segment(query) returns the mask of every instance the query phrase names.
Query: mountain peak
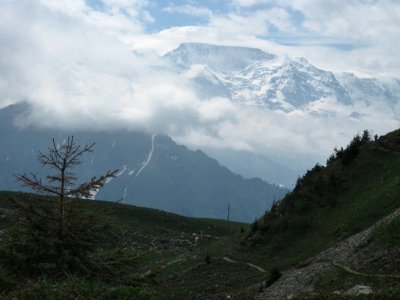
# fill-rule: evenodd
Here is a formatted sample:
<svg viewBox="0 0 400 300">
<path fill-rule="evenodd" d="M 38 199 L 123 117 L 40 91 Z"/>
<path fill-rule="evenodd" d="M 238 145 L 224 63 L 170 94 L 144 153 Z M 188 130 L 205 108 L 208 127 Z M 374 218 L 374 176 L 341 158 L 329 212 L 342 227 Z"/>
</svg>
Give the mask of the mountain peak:
<svg viewBox="0 0 400 300">
<path fill-rule="evenodd" d="M 399 101 L 400 87 L 400 79 L 384 80 L 373 78 L 360 78 L 351 73 L 339 74 L 318 68 L 303 57 L 292 58 L 285 54 L 277 56 L 255 48 L 197 43 L 184 43 L 164 56 L 171 64 L 178 73 L 190 74 L 199 97 L 207 99 L 220 96 L 229 98 L 235 102 L 248 105 L 256 105 L 262 108 L 268 108 L 286 111 L 297 109 L 307 110 L 309 105 L 322 99 L 333 98 L 343 105 L 352 105 L 357 103 L 372 105 L 379 103 L 379 107 L 385 106 L 386 111 L 393 111 Z M 189 70 L 204 70 L 208 72 L 185 72 Z M 323 110 L 318 111 L 313 110 L 314 113 L 327 113 Z"/>
<path fill-rule="evenodd" d="M 277 57 L 273 54 L 267 53 L 259 49 L 254 48 L 234 46 L 216 45 L 201 43 L 183 43 L 178 47 L 164 56 L 169 59 L 175 64 L 184 68 L 190 65 L 197 64 L 207 65 L 219 70 L 226 71 L 235 71 L 240 70 L 253 63 L 265 60 L 271 60 Z"/>
</svg>

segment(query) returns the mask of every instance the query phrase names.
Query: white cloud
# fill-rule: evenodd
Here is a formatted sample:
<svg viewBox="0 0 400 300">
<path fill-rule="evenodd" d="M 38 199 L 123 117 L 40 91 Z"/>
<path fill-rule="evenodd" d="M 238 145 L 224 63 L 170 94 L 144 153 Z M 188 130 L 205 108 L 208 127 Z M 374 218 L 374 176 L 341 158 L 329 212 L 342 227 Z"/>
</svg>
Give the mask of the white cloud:
<svg viewBox="0 0 400 300">
<path fill-rule="evenodd" d="M 233 0 L 232 3 L 234 6 L 245 7 L 250 7 L 256 5 L 263 4 L 265 4 L 271 1 L 269 0 Z"/>
<path fill-rule="evenodd" d="M 282 112 L 239 107 L 226 98 L 214 98 L 204 102 L 195 95 L 189 80 L 162 69 L 162 64 L 154 54 L 162 54 L 184 42 L 200 42 L 257 47 L 269 52 L 288 53 L 294 56 L 305 56 L 322 68 L 341 70 L 353 70 L 368 74 L 399 74 L 400 67 L 398 26 L 400 22 L 397 13 L 400 4 L 392 1 L 367 2 L 363 1 L 283 1 L 278 5 L 258 10 L 247 10 L 250 6 L 271 1 L 243 0 L 235 2 L 241 9 L 224 13 L 213 14 L 206 9 L 190 6 L 171 6 L 166 10 L 209 17 L 209 23 L 204 26 L 177 27 L 150 34 L 146 32 L 146 23 L 154 21 L 148 11 L 149 1 L 105 0 L 103 10 L 94 10 L 82 0 L 31 1 L 0 2 L 0 107 L 23 100 L 28 100 L 34 108 L 30 119 L 24 121 L 40 123 L 44 126 L 59 126 L 94 128 L 113 128 L 120 127 L 168 133 L 182 143 L 198 146 L 230 147 L 264 153 L 289 153 L 294 151 L 305 154 L 326 155 L 335 146 L 344 145 L 357 130 L 374 129 L 379 134 L 398 126 L 395 116 L 389 116 L 375 107 L 361 108 L 366 114 L 360 119 L 347 118 L 355 108 L 341 106 L 332 99 L 316 103 L 305 111 L 296 110 L 288 114 Z M 281 45 L 262 38 L 274 35 L 274 29 L 287 36 L 299 35 L 304 41 L 296 47 Z M 344 51 L 318 44 L 327 42 L 335 43 L 340 41 L 364 45 L 351 51 Z M 291 15 L 294 8 L 305 17 L 300 21 Z M 311 112 L 317 109 L 325 112 L 329 117 L 314 116 Z M 140 56 L 131 50 L 139 50 Z"/>
<path fill-rule="evenodd" d="M 175 137 L 178 141 L 197 147 L 213 147 L 224 148 L 229 147 L 241 150 L 247 150 L 268 155 L 286 157 L 294 156 L 298 157 L 313 157 L 314 162 L 324 162 L 334 147 L 346 146 L 350 139 L 358 132 L 368 129 L 374 133 L 381 134 L 398 127 L 399 123 L 395 116 L 391 116 L 376 107 L 370 107 L 364 110 L 365 115 L 360 119 L 349 118 L 349 114 L 356 108 L 352 107 L 345 107 L 329 101 L 325 104 L 325 111 L 331 113 L 327 115 L 314 115 L 300 110 L 296 110 L 290 113 L 284 113 L 280 111 L 261 110 L 250 107 L 242 107 L 235 112 L 236 121 L 219 124 L 217 133 L 213 136 L 198 130 L 190 131 L 187 135 Z"/>
<path fill-rule="evenodd" d="M 212 16 L 213 15 L 211 10 L 207 8 L 203 7 L 196 6 L 188 4 L 184 4 L 186 5 L 169 5 L 163 8 L 163 11 L 169 13 L 178 13 L 190 15 L 199 17 L 203 17 L 208 18 Z"/>
<path fill-rule="evenodd" d="M 60 0 L 56 1 L 50 0 L 40 0 L 40 3 L 55 12 L 58 12 L 72 17 L 75 16 L 81 16 L 85 13 L 89 11 L 89 8 L 84 0 Z"/>
<path fill-rule="evenodd" d="M 354 0 L 350 1 L 318 0 L 287 0 L 279 1 L 238 0 L 231 3 L 235 6 L 240 8 L 213 15 L 206 26 L 172 28 L 153 35 L 143 37 L 147 45 L 170 45 L 168 50 L 180 42 L 196 40 L 213 43 L 263 47 L 265 51 L 274 51 L 285 52 L 293 56 L 304 56 L 319 67 L 336 71 L 349 71 L 370 76 L 400 76 L 400 57 L 397 50 L 400 46 L 400 15 L 396 12 L 400 11 L 400 2 L 387 0 L 377 1 Z M 268 4 L 257 9 L 251 9 L 255 4 Z M 283 44 L 272 43 L 267 41 L 277 40 Z"/>
<path fill-rule="evenodd" d="M 305 40 L 300 45 L 299 52 L 305 56 L 311 52 L 315 61 L 326 67 L 345 70 L 346 68 L 351 69 L 371 75 L 399 75 L 400 59 L 397 50 L 400 45 L 400 33 L 398 29 L 400 25 L 400 2 L 391 0 L 373 1 L 354 0 L 350 1 L 320 0 L 303 0 L 291 1 L 287 0 L 278 2 L 297 11 L 304 18 L 298 26 Z M 354 47 L 353 51 L 341 51 L 328 46 L 335 44 L 347 44 Z M 314 45 L 308 43 L 311 39 Z"/>
<path fill-rule="evenodd" d="M 26 125 L 31 123 L 46 127 L 91 128 L 110 129 L 120 127 L 184 136 L 187 131 L 199 129 L 212 135 L 220 123 L 235 120 L 234 112 L 236 108 L 228 99 L 211 99 L 204 103 L 192 92 L 191 84 L 184 78 L 162 69 L 163 63 L 154 57 L 143 55 L 135 55 L 121 39 L 119 34 L 110 34 L 109 29 L 113 27 L 97 22 L 88 22 L 86 17 L 78 18 L 74 15 L 66 14 L 59 15 L 60 10 L 54 10 L 37 4 L 29 8 L 34 10 L 36 15 L 30 19 L 21 14 L 22 5 L 4 7 L 1 14 L 4 23 L 1 27 L 0 38 L 9 47 L 1 47 L 0 63 L 2 75 L 0 81 L 1 107 L 10 103 L 26 100 L 33 105 L 32 114 L 22 122 Z M 32 22 L 33 26 L 27 26 L 27 22 Z M 157 68 L 151 66 L 161 66 Z"/>
</svg>

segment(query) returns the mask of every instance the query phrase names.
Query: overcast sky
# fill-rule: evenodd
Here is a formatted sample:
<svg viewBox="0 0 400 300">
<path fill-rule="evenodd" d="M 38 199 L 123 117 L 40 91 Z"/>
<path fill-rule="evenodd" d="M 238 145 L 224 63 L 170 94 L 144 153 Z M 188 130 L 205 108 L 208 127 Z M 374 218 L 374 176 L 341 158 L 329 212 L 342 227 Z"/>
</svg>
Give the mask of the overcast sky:
<svg viewBox="0 0 400 300">
<path fill-rule="evenodd" d="M 166 71 L 155 70 L 152 66 L 162 64 L 158 57 L 175 48 L 182 42 L 201 42 L 254 47 L 277 54 L 288 54 L 293 57 L 304 56 L 315 66 L 332 71 L 350 71 L 362 76 L 387 77 L 400 77 L 400 1 L 394 0 L 204 0 L 155 1 L 138 0 L 0 0 L 0 107 L 24 100 L 33 104 L 34 109 L 28 121 L 44 126 L 62 126 L 92 128 L 129 128 L 169 134 L 180 142 L 195 146 L 212 145 L 217 147 L 226 146 L 262 153 L 292 149 L 302 153 L 327 155 L 334 146 L 342 144 L 358 131 L 367 127 L 381 133 L 399 126 L 397 121 L 379 113 L 357 122 L 346 118 L 351 110 L 339 105 L 335 108 L 339 118 L 331 120 L 307 115 L 299 111 L 288 114 L 251 108 L 243 109 L 224 98 L 215 98 L 205 102 L 198 98 L 184 79 Z"/>
</svg>

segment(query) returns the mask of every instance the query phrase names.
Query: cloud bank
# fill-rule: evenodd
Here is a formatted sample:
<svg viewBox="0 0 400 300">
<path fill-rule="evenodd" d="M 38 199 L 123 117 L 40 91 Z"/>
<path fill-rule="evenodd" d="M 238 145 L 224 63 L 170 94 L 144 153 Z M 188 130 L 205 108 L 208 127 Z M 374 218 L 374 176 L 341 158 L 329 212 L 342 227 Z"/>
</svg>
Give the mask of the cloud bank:
<svg viewBox="0 0 400 300">
<path fill-rule="evenodd" d="M 380 134 L 398 126 L 397 118 L 375 111 L 360 119 L 348 118 L 353 109 L 328 101 L 324 102 L 327 110 L 332 110 L 333 118 L 318 116 L 299 110 L 288 113 L 239 106 L 225 98 L 199 99 L 189 79 L 168 71 L 158 56 L 184 42 L 192 41 L 257 47 L 272 52 L 303 56 L 323 67 L 345 70 L 350 66 L 359 73 L 393 75 L 400 69 L 400 59 L 397 53 L 399 15 L 395 13 L 400 7 L 393 1 L 290 1 L 234 0 L 227 3 L 225 9 L 214 9 L 194 5 L 190 2 L 162 7 L 150 1 L 107 0 L 86 2 L 82 0 L 36 1 L 0 1 L 0 107 L 22 101 L 32 103 L 32 113 L 23 125 L 112 130 L 118 128 L 168 134 L 180 142 L 196 147 L 207 146 L 243 149 L 265 154 L 272 153 L 288 154 L 294 152 L 324 157 L 336 146 L 344 145 L 351 136 L 365 128 L 373 129 Z M 184 14 L 201 17 L 203 23 L 163 29 L 152 33 L 147 28 L 157 21 L 152 12 L 155 8 L 168 14 Z M 281 40 L 293 42 L 294 46 L 285 45 Z M 279 43 L 273 39 L 281 39 Z"/>
</svg>

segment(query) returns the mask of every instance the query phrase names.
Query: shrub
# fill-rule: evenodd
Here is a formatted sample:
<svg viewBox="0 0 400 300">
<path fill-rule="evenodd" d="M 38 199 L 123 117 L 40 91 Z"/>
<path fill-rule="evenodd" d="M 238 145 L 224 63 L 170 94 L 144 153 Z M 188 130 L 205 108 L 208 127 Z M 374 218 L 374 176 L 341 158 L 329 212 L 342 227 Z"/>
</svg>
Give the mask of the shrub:
<svg viewBox="0 0 400 300">
<path fill-rule="evenodd" d="M 3 242 L 0 248 L 0 265 L 11 274 L 18 273 L 29 275 L 34 274 L 38 275 L 51 273 L 55 276 L 65 275 L 70 272 L 85 274 L 98 274 L 108 270 L 103 268 L 104 264 L 95 260 L 92 255 L 99 246 L 103 228 L 99 219 L 106 211 L 95 212 L 84 209 L 78 197 L 88 197 L 105 183 L 107 179 L 114 177 L 117 171 L 109 172 L 102 176 L 93 178 L 88 182 L 76 184 L 77 176 L 70 170 L 81 163 L 81 157 L 87 153 L 91 152 L 94 144 L 82 146 L 75 144 L 73 137 L 69 137 L 64 145 L 58 146 L 54 139 L 52 146 L 46 154 L 39 152 L 38 159 L 43 165 L 56 171 L 46 177 L 46 182 L 34 175 L 15 175 L 17 180 L 34 191 L 42 194 L 56 196 L 52 198 L 48 197 L 39 201 L 35 196 L 24 202 L 14 199 L 9 199 L 20 218 L 15 226 L 7 230 L 3 238 Z"/>
</svg>

